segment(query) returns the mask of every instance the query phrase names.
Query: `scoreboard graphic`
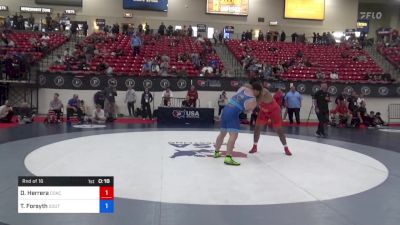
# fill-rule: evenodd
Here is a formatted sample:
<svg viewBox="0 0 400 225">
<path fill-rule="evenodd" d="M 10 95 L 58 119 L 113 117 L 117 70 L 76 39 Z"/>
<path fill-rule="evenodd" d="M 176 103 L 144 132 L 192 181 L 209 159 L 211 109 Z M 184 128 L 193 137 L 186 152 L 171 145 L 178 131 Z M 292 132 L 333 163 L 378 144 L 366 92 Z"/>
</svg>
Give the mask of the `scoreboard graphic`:
<svg viewBox="0 0 400 225">
<path fill-rule="evenodd" d="M 299 19 L 320 20 L 324 20 L 325 18 L 325 0 L 285 0 L 285 10 L 284 17 L 288 19 Z"/>
<path fill-rule="evenodd" d="M 114 177 L 18 177 L 18 213 L 97 213 L 106 214 L 114 212 Z"/>
<path fill-rule="evenodd" d="M 249 7 L 249 1 L 247 0 L 207 0 L 207 13 L 214 14 L 235 15 L 246 16 L 248 15 Z"/>
</svg>

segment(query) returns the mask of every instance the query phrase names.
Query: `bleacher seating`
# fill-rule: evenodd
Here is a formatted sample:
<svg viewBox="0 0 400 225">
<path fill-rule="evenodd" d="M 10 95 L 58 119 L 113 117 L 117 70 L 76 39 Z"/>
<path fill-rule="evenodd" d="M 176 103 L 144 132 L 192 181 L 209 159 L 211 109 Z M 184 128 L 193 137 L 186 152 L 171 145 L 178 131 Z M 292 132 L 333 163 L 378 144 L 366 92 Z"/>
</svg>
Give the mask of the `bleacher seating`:
<svg viewBox="0 0 400 225">
<path fill-rule="evenodd" d="M 332 46 L 308 44 L 281 42 L 268 42 L 252 41 L 242 42 L 238 40 L 232 40 L 227 42 L 228 49 L 232 52 L 236 59 L 240 61 L 246 46 L 249 46 L 252 50 L 252 54 L 260 63 L 267 62 L 272 65 L 275 65 L 279 62 L 284 62 L 296 57 L 297 50 L 301 50 L 304 54 L 304 56 L 309 58 L 311 62 L 319 66 L 307 67 L 298 67 L 294 66 L 287 71 L 283 73 L 281 78 L 285 80 L 316 80 L 316 74 L 319 68 L 326 76 L 325 80 L 330 80 L 329 74 L 335 69 L 339 75 L 339 80 L 337 81 L 348 82 L 354 81 L 361 82 L 366 81 L 366 76 L 368 71 L 373 74 L 379 75 L 383 74 L 383 70 L 380 67 L 365 51 L 352 49 L 347 51 L 348 55 L 347 59 L 342 57 L 342 53 L 346 51 L 344 46 Z M 367 59 L 365 62 L 360 62 L 352 59 L 359 54 L 365 55 Z M 269 51 L 270 46 L 279 49 L 276 51 Z"/>
<path fill-rule="evenodd" d="M 9 47 L 1 47 L 1 51 L 6 54 L 15 54 L 17 51 L 23 54 L 27 53 L 31 53 L 36 61 L 41 60 L 44 56 L 44 54 L 33 47 L 30 41 L 31 38 L 36 38 L 39 42 L 40 33 L 36 32 L 13 32 L 9 34 L 8 33 L 7 38 L 15 42 L 16 46 L 15 48 Z M 51 51 L 57 48 L 66 42 L 67 38 L 63 34 L 59 33 L 50 33 L 49 36 L 50 38 L 48 42 L 48 50 Z"/>
<path fill-rule="evenodd" d="M 400 68 L 400 47 L 390 47 L 378 46 L 377 51 L 383 56 L 394 66 L 397 68 Z"/>
<path fill-rule="evenodd" d="M 96 44 L 96 48 L 103 54 L 99 57 L 94 57 L 89 66 L 90 67 L 89 71 L 83 71 L 83 74 L 93 74 L 96 70 L 99 64 L 106 63 L 113 68 L 113 72 L 118 75 L 141 75 L 143 66 L 146 58 L 154 58 L 158 52 L 161 55 L 165 54 L 170 57 L 169 67 L 176 67 L 178 72 L 185 67 L 189 76 L 198 76 L 200 72 L 194 66 L 191 62 L 178 62 L 176 59 L 179 54 L 187 53 L 189 54 L 202 52 L 204 48 L 201 44 L 197 43 L 194 38 L 186 37 L 182 37 L 177 44 L 173 47 L 170 46 L 171 38 L 166 36 L 161 36 L 159 40 L 153 40 L 151 35 L 144 36 L 144 44 L 141 48 L 140 55 L 133 56 L 133 51 L 131 47 L 131 37 L 126 35 L 118 34 L 113 42 L 105 41 Z M 49 68 L 50 71 L 65 71 L 66 67 L 65 65 L 54 65 Z M 209 61 L 215 58 L 219 61 L 221 71 L 223 67 L 222 63 L 218 56 L 214 55 L 208 54 L 206 59 Z M 117 50 L 122 49 L 125 55 L 117 57 L 110 54 Z M 105 34 L 101 33 L 95 33 L 90 36 L 95 36 L 106 38 Z M 82 73 L 82 71 L 78 71 L 76 67 L 73 66 L 71 72 Z M 87 43 L 90 37 L 83 40 L 83 43 Z"/>
</svg>

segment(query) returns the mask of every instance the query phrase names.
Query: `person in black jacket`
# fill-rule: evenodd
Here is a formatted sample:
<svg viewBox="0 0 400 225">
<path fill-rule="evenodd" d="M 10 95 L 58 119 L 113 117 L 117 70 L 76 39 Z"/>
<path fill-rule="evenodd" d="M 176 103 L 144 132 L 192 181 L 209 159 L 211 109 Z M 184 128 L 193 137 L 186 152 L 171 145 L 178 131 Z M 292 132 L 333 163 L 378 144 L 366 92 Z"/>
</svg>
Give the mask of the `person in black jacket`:
<svg viewBox="0 0 400 225">
<path fill-rule="evenodd" d="M 153 101 L 153 97 L 151 93 L 150 93 L 148 88 L 146 88 L 142 95 L 141 100 L 142 109 L 143 115 L 142 114 L 143 119 L 147 118 L 148 116 L 151 120 L 152 119 L 152 115 L 150 103 Z"/>
</svg>

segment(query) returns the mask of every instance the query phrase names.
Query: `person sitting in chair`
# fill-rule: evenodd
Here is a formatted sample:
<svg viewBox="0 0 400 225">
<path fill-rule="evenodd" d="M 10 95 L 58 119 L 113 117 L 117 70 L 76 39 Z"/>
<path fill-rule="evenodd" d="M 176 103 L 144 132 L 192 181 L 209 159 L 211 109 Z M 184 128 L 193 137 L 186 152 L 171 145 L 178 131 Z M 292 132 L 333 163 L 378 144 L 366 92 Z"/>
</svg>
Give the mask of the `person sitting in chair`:
<svg viewBox="0 0 400 225">
<path fill-rule="evenodd" d="M 93 123 L 100 124 L 104 124 L 106 121 L 106 119 L 104 111 L 101 107 L 100 105 L 96 105 L 96 109 L 94 110 L 93 111 L 91 119 L 92 124 Z"/>
<path fill-rule="evenodd" d="M 13 110 L 11 106 L 11 103 L 7 100 L 3 106 L 0 106 L 0 123 L 11 123 L 14 114 Z"/>
<path fill-rule="evenodd" d="M 80 107 L 80 101 L 78 95 L 74 94 L 72 98 L 68 101 L 67 108 L 67 122 L 70 118 L 70 117 L 74 115 L 75 113 L 78 117 L 81 124 L 82 121 L 82 111 Z"/>
</svg>

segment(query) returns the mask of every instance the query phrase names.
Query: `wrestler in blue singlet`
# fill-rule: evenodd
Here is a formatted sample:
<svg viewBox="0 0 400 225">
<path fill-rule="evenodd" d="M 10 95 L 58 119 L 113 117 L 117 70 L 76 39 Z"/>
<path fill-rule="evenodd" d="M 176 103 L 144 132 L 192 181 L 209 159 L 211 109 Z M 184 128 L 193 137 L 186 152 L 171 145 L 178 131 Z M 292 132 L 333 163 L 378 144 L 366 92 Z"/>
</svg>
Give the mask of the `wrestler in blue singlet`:
<svg viewBox="0 0 400 225">
<path fill-rule="evenodd" d="M 248 100 L 256 99 L 254 98 L 256 97 L 247 95 L 245 91 L 249 89 L 243 87 L 238 90 L 238 91 L 229 101 L 228 103 L 223 110 L 221 118 L 221 130 L 229 132 L 239 132 L 240 130 L 240 120 L 239 115 L 243 112 L 245 111 L 245 105 Z"/>
</svg>

